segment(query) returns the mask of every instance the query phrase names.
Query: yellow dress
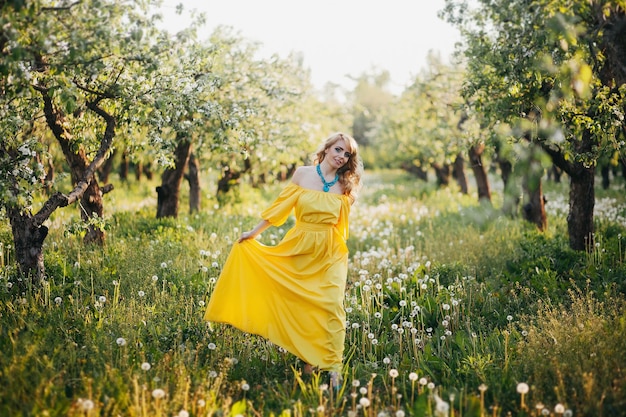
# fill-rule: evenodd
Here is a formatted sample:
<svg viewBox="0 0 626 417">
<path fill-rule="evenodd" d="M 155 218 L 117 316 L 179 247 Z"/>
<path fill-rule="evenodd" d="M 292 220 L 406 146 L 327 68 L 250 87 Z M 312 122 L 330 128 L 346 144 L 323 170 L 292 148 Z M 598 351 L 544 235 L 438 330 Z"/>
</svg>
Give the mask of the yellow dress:
<svg viewBox="0 0 626 417">
<path fill-rule="evenodd" d="M 345 313 L 343 303 L 347 273 L 348 251 L 345 242 L 348 236 L 348 220 L 350 209 L 350 201 L 348 196 L 307 189 L 290 182 L 271 205 L 260 216 L 274 226 L 281 226 L 295 208 L 296 223 L 276 246 L 267 246 L 253 239 L 234 244 L 211 296 L 205 315 L 206 321 L 228 323 L 245 332 L 262 336 L 308 363 L 324 370 L 340 371 L 345 341 Z"/>
</svg>

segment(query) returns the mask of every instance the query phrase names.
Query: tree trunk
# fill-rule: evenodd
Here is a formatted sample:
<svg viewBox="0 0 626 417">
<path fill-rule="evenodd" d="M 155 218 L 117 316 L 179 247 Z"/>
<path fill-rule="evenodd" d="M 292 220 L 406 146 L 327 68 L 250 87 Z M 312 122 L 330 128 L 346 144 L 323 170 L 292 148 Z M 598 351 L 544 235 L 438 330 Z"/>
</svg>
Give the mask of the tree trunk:
<svg viewBox="0 0 626 417">
<path fill-rule="evenodd" d="M 525 177 L 524 181 L 524 189 L 528 199 L 528 202 L 523 207 L 523 211 L 524 219 L 536 225 L 540 231 L 545 231 L 547 228 L 547 216 L 545 210 L 545 200 L 543 195 L 541 178 L 540 177 L 529 180 Z"/>
<path fill-rule="evenodd" d="M 124 182 L 128 181 L 129 169 L 129 165 L 128 152 L 129 151 L 125 150 L 122 153 L 121 157 L 119 173 L 120 179 Z"/>
<path fill-rule="evenodd" d="M 50 194 L 52 190 L 53 182 L 54 184 L 55 173 L 55 169 L 54 164 L 52 158 L 48 158 L 47 161 L 47 169 L 48 167 L 43 183 L 46 194 Z"/>
<path fill-rule="evenodd" d="M 433 163 L 432 166 L 435 172 L 437 184 L 440 187 L 445 187 L 449 185 L 450 173 L 450 165 L 446 164 L 441 165 L 437 163 Z"/>
<path fill-rule="evenodd" d="M 610 185 L 610 167 L 608 163 L 607 164 L 603 164 L 601 168 L 602 184 L 603 189 L 608 189 Z"/>
<path fill-rule="evenodd" d="M 197 161 L 193 153 L 191 153 L 188 163 L 188 168 L 186 177 L 188 181 L 189 185 L 189 205 L 190 213 L 198 212 L 200 211 L 201 189 L 198 172 L 198 166 Z"/>
<path fill-rule="evenodd" d="M 89 223 L 89 221 L 96 217 L 102 219 L 104 214 L 102 196 L 104 193 L 100 188 L 95 176 L 88 185 L 86 192 L 81 196 L 80 205 L 81 217 L 84 222 Z M 94 243 L 99 245 L 103 245 L 105 240 L 105 233 L 103 229 L 93 224 L 89 224 L 84 239 L 84 243 Z"/>
<path fill-rule="evenodd" d="M 593 215 L 595 200 L 594 180 L 595 176 L 595 166 L 587 167 L 580 162 L 574 162 L 565 158 L 565 155 L 549 146 L 542 145 L 544 150 L 551 156 L 553 163 L 568 174 L 570 178 L 569 211 L 567 218 L 570 247 L 575 250 L 584 250 L 589 251 L 593 249 L 594 241 L 593 234 L 594 230 Z M 576 153 L 591 152 L 594 143 L 592 133 L 588 131 L 583 131 L 581 140 L 577 144 Z"/>
<path fill-rule="evenodd" d="M 16 208 L 7 210 L 11 225 L 16 258 L 18 265 L 20 275 L 26 278 L 20 282 L 21 290 L 25 290 L 27 281 L 29 281 L 36 285 L 45 277 L 45 271 L 43 251 L 43 244 L 48 233 L 48 228 L 43 225 L 37 226 L 30 214 L 22 214 Z"/>
<path fill-rule="evenodd" d="M 594 240 L 593 235 L 594 230 L 593 223 L 593 214 L 595 202 L 595 196 L 594 183 L 595 169 L 592 167 L 588 168 L 581 168 L 576 175 L 571 175 L 570 184 L 569 213 L 567 218 L 570 243 L 570 247 L 575 250 L 584 250 L 589 251 L 593 249 Z"/>
<path fill-rule="evenodd" d="M 143 165 L 139 160 L 138 162 L 134 164 L 135 175 L 135 179 L 139 182 L 141 181 L 141 178 L 143 174 Z"/>
<path fill-rule="evenodd" d="M 453 174 L 461 191 L 462 194 L 468 194 L 468 186 L 467 177 L 465 171 L 465 162 L 462 153 L 458 153 L 456 157 L 453 166 Z"/>
<path fill-rule="evenodd" d="M 424 181 L 428 181 L 428 176 L 427 171 L 426 171 L 420 166 L 415 165 L 414 163 L 409 162 L 405 162 L 401 165 L 402 169 L 411 174 Z"/>
<path fill-rule="evenodd" d="M 114 150 L 109 156 L 99 171 L 99 173 L 98 177 L 103 184 L 107 184 L 109 181 L 110 174 L 112 171 L 115 154 Z"/>
<path fill-rule="evenodd" d="M 153 173 L 149 164 L 142 164 L 142 171 L 148 180 L 152 180 L 153 176 Z"/>
<path fill-rule="evenodd" d="M 186 166 L 187 166 L 191 150 L 191 142 L 179 138 L 177 147 L 175 151 L 175 167 L 166 169 L 162 175 L 162 182 L 160 186 L 156 187 L 157 197 L 157 218 L 170 217 L 176 218 L 178 215 L 179 200 L 180 188 Z"/>
<path fill-rule="evenodd" d="M 65 116 L 59 110 L 55 110 L 48 90 L 41 89 L 42 96 L 44 101 L 44 112 L 47 123 L 60 145 L 67 163 L 69 164 L 72 181 L 74 185 L 83 180 L 90 182 L 81 196 L 80 212 L 82 219 L 88 221 L 95 216 L 102 217 L 103 211 L 102 193 L 95 176 L 95 171 L 90 178 L 84 178 L 90 164 L 84 148 L 75 149 L 71 133 L 66 130 L 64 123 Z M 105 136 L 101 141 L 106 142 L 112 141 L 115 133 L 116 120 L 98 106 L 99 101 L 86 103 L 88 107 L 103 118 L 106 123 Z M 102 244 L 104 240 L 104 231 L 90 223 L 84 239 L 84 243 L 93 243 Z"/>
<path fill-rule="evenodd" d="M 563 171 L 561 168 L 554 164 L 553 164 L 551 168 L 548 171 L 548 179 L 552 179 L 555 183 L 559 183 L 561 182 L 561 178 Z"/>
<path fill-rule="evenodd" d="M 490 188 L 487 173 L 484 165 L 482 161 L 482 154 L 485 148 L 484 143 L 479 145 L 470 147 L 469 152 L 469 158 L 474 175 L 476 179 L 479 201 L 484 200 L 491 202 Z"/>
<path fill-rule="evenodd" d="M 509 183 L 512 171 L 512 164 L 511 162 L 506 160 L 499 157 L 498 158 L 498 165 L 500 169 L 502 181 L 503 181 L 504 189 L 506 189 Z"/>
</svg>

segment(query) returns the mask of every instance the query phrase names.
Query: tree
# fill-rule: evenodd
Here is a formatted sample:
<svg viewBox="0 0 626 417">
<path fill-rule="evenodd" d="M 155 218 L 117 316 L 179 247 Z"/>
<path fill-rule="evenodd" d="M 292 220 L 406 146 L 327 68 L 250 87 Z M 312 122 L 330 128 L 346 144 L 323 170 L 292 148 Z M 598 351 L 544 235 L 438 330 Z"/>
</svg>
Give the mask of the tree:
<svg viewBox="0 0 626 417">
<path fill-rule="evenodd" d="M 103 216 L 102 196 L 112 187 L 101 187 L 95 175 L 98 168 L 107 160 L 117 133 L 130 131 L 143 116 L 142 109 L 136 106 L 135 97 L 142 94 L 142 82 L 154 68 L 152 58 L 159 45 L 152 42 L 154 30 L 140 6 L 144 3 L 103 1 L 68 2 L 14 2 L 2 4 L 2 27 L 0 37 L 2 56 L 0 88 L 2 92 L 0 131 L 0 148 L 3 152 L 0 167 L 0 203 L 10 219 L 20 272 L 36 282 L 44 277 L 43 244 L 48 231 L 44 223 L 56 209 L 78 202 L 82 218 L 87 224 L 85 238 L 87 242 L 102 243 L 105 236 L 100 222 Z M 65 193 L 57 189 L 34 214 L 33 198 L 42 188 L 38 179 L 45 177 L 46 148 L 43 143 L 46 137 L 52 137 L 59 147 L 70 170 L 73 188 Z"/>
<path fill-rule="evenodd" d="M 551 158 L 553 163 L 570 176 L 570 209 L 568 218 L 569 245 L 576 250 L 590 250 L 593 246 L 593 222 L 595 166 L 599 157 L 609 149 L 622 152 L 616 134 L 624 129 L 625 87 L 626 71 L 623 66 L 626 48 L 624 8 L 613 2 L 597 0 L 589 1 L 542 0 L 530 2 L 489 1 L 477 0 L 475 10 L 465 1 L 447 0 L 445 14 L 450 21 L 458 26 L 465 40 L 464 54 L 468 63 L 468 76 L 463 95 L 476 112 L 482 114 L 491 126 L 500 123 L 512 126 L 512 137 L 519 141 L 530 141 L 539 145 Z"/>
<path fill-rule="evenodd" d="M 463 67 L 443 64 L 437 56 L 431 55 L 429 59 L 429 66 L 418 75 L 413 82 L 393 104 L 387 107 L 378 132 L 377 154 L 393 159 L 390 163 L 412 172 L 426 180 L 428 170 L 434 170 L 437 183 L 444 186 L 449 184 L 451 174 L 455 177 L 462 192 L 468 193 L 467 179 L 465 172 L 465 155 L 473 144 L 480 144 L 480 134 L 474 118 L 463 112 L 462 99 L 459 93 L 463 79 Z"/>
</svg>

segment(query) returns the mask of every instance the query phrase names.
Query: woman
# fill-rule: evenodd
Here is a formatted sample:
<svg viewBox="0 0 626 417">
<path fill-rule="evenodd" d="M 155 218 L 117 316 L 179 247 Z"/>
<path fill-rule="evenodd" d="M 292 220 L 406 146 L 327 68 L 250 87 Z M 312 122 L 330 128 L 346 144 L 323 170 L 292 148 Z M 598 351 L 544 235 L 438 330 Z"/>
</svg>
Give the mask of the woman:
<svg viewBox="0 0 626 417">
<path fill-rule="evenodd" d="M 316 153 L 314 166 L 301 166 L 295 172 L 291 180 L 271 206 L 261 213 L 262 220 L 252 230 L 244 232 L 233 246 L 212 294 L 205 315 L 207 321 L 228 323 L 246 332 L 263 336 L 303 360 L 309 373 L 313 366 L 330 372 L 331 384 L 335 387 L 339 385 L 345 337 L 345 314 L 343 303 L 348 261 L 348 250 L 345 242 L 348 236 L 348 219 L 351 205 L 356 199 L 361 183 L 362 166 L 356 141 L 349 135 L 337 133 L 330 136 Z M 296 223 L 276 246 L 266 246 L 254 239 L 270 226 L 281 226 L 287 219 L 295 208 Z"/>
</svg>

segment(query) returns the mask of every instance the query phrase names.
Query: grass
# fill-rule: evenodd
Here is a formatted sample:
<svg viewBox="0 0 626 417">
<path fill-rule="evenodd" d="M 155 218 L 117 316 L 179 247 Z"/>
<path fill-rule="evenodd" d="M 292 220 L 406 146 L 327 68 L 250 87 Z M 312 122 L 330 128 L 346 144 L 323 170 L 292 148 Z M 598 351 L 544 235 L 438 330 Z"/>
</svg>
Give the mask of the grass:
<svg viewBox="0 0 626 417">
<path fill-rule="evenodd" d="M 597 246 L 591 255 L 568 250 L 564 205 L 565 185 L 546 183 L 550 228 L 542 234 L 520 219 L 507 217 L 492 207 L 476 204 L 476 195 L 462 196 L 452 188 L 439 190 L 395 172 L 369 173 L 362 195 L 351 216 L 350 261 L 345 304 L 348 316 L 343 388 L 338 392 L 329 391 L 327 374 L 300 375 L 301 364 L 294 356 L 262 339 L 219 324 L 209 327 L 202 319 L 204 307 L 234 238 L 258 221 L 258 213 L 281 187 L 277 184 L 258 191 L 244 186 L 229 207 L 220 207 L 214 198 L 207 198 L 202 213 L 157 220 L 149 191 L 155 184 L 127 184 L 132 196 L 126 199 L 122 188 L 107 203 L 107 241 L 105 247 L 84 247 L 79 236 L 63 233 L 77 215 L 68 208 L 54 215 L 44 254 L 48 278 L 42 287 L 18 293 L 8 225 L 0 227 L 1 250 L 0 287 L 0 385 L 0 415 L 97 416 L 324 415 L 369 416 L 519 416 L 542 415 L 626 416 L 624 281 L 624 203 L 622 189 L 598 190 Z M 264 232 L 262 240 L 270 244 L 279 240 L 291 224 Z M 530 391 L 521 395 L 517 388 L 527 383 Z"/>
</svg>

